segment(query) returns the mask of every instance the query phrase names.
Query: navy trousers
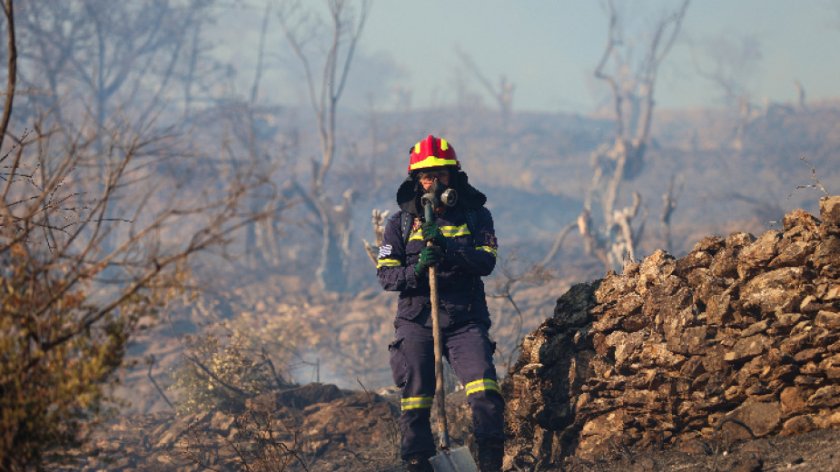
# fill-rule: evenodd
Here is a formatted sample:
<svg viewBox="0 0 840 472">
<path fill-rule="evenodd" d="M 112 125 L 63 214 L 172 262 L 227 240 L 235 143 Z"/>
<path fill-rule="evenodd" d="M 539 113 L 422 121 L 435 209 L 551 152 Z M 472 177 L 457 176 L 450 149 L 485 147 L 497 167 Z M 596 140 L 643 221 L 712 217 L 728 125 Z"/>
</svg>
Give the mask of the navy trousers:
<svg viewBox="0 0 840 472">
<path fill-rule="evenodd" d="M 395 341 L 389 345 L 391 368 L 395 383 L 402 390 L 401 413 L 399 424 L 402 435 L 401 452 L 403 459 L 416 455 L 433 456 L 436 450 L 430 424 L 430 416 L 435 388 L 434 354 L 432 329 L 414 322 L 397 320 Z M 466 391 L 467 398 L 472 410 L 474 433 L 477 439 L 504 439 L 504 402 L 500 393 L 492 357 L 495 347 L 489 338 L 487 327 L 483 323 L 470 322 L 464 324 L 443 329 L 443 352 Z"/>
</svg>

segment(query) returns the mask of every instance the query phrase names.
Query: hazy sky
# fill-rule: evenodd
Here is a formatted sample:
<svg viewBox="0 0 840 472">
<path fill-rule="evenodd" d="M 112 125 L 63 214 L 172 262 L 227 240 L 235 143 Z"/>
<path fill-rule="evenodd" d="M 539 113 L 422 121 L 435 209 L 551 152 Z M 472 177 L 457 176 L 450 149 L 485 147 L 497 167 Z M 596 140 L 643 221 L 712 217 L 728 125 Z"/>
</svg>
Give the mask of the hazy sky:
<svg viewBox="0 0 840 472">
<path fill-rule="evenodd" d="M 418 106 L 437 96 L 452 95 L 452 76 L 443 72 L 457 63 L 456 47 L 468 53 L 494 84 L 503 73 L 516 85 L 514 106 L 518 109 L 590 111 L 596 104 L 592 74 L 606 43 L 607 22 L 605 13 L 598 0 L 422 0 L 380 0 L 375 2 L 361 46 L 369 52 L 388 51 L 406 71 Z M 684 34 L 663 67 L 657 98 L 661 106 L 672 107 L 703 105 L 720 97 L 719 90 L 697 76 L 691 51 L 698 62 L 707 59 L 707 48 L 717 40 L 718 46 L 739 45 L 745 37 L 753 37 L 762 55 L 751 69 L 742 72 L 756 99 L 793 100 L 796 96 L 794 80 L 802 81 L 809 98 L 840 96 L 840 14 L 832 2 L 823 0 L 693 0 L 684 23 Z M 677 6 L 678 0 L 646 2 L 646 5 Z"/>
<path fill-rule="evenodd" d="M 495 85 L 503 74 L 515 85 L 514 106 L 515 110 L 569 111 L 589 113 L 605 103 L 606 85 L 593 79 L 592 74 L 607 41 L 606 15 L 599 0 L 374 0 L 353 68 L 348 93 L 376 95 L 379 106 L 385 107 L 395 102 L 393 90 L 397 84 L 411 91 L 411 105 L 418 108 L 454 102 L 459 59 L 456 48 L 468 54 Z M 809 100 L 840 96 L 840 0 L 693 0 L 686 16 L 681 37 L 662 67 L 656 97 L 661 108 L 721 105 L 721 90 L 699 76 L 696 63 L 710 71 L 714 64 L 710 51 L 730 62 L 729 72 L 751 92 L 751 100 L 760 104 L 765 97 L 775 101 L 793 101 L 798 96 L 793 82 L 798 79 L 804 86 Z M 622 6 L 634 5 L 649 13 L 677 7 L 679 0 L 616 0 Z M 755 60 L 740 60 L 740 52 L 745 44 L 758 53 Z M 257 18 L 262 10 L 259 0 L 251 0 L 249 9 Z M 466 82 L 476 92 L 484 93 L 477 80 Z M 304 4 L 316 4 L 316 0 L 306 0 Z M 485 104 L 493 105 L 486 95 Z"/>
</svg>

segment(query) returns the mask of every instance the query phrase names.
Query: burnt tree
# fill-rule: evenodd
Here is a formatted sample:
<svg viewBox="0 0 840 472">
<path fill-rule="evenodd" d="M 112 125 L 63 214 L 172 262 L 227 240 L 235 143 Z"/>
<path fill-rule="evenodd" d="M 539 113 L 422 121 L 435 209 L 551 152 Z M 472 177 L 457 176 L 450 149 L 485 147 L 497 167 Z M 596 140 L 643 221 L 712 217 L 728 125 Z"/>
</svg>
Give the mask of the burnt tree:
<svg viewBox="0 0 840 472">
<path fill-rule="evenodd" d="M 347 0 L 328 0 L 328 18 L 325 25 L 317 14 L 307 9 L 298 1 L 289 1 L 282 4 L 279 16 L 281 25 L 288 43 L 301 65 L 304 72 L 309 102 L 315 114 L 317 135 L 320 146 L 318 159 L 311 159 L 311 177 L 308 184 L 295 186 L 315 217 L 320 235 L 319 262 L 316 271 L 317 281 L 324 291 L 343 292 L 347 287 L 347 261 L 350 255 L 350 225 L 354 193 L 353 189 L 347 189 L 342 193 L 340 202 L 335 202 L 328 189 L 327 178 L 337 156 L 337 119 L 340 100 L 344 91 L 357 44 L 363 30 L 370 6 L 369 0 L 362 0 L 357 8 L 352 8 L 352 2 Z M 323 56 L 312 50 L 312 42 L 326 40 Z"/>
<path fill-rule="evenodd" d="M 671 49 L 681 29 L 682 21 L 689 5 L 689 0 L 683 0 L 676 10 L 664 12 L 645 35 L 644 50 L 640 51 L 635 46 L 640 43 L 625 40 L 625 18 L 619 13 L 613 0 L 606 2 L 609 25 L 607 44 L 594 73 L 596 78 L 608 84 L 612 95 L 614 134 L 612 142 L 603 144 L 592 155 L 593 177 L 578 222 L 578 228 L 584 239 L 586 251 L 595 256 L 609 269 L 618 268 L 627 259 L 634 260 L 636 247 L 644 231 L 644 217 L 634 225 L 640 211 L 645 214 L 639 192 L 633 192 L 632 202 L 627 207 L 619 204 L 623 185 L 632 180 L 642 171 L 649 138 L 655 105 L 655 88 L 660 66 Z"/>
</svg>

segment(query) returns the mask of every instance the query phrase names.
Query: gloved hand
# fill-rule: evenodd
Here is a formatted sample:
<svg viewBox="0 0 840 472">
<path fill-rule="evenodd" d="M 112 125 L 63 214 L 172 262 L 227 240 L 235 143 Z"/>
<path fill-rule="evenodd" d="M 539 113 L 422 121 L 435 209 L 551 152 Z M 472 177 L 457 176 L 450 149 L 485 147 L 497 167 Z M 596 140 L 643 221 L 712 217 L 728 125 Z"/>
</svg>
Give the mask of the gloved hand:
<svg viewBox="0 0 840 472">
<path fill-rule="evenodd" d="M 414 267 L 415 274 L 419 276 L 429 267 L 440 262 L 443 258 L 443 254 L 440 248 L 433 246 L 426 246 L 421 250 L 418 261 Z"/>
<path fill-rule="evenodd" d="M 447 244 L 447 240 L 441 231 L 438 225 L 434 222 L 424 222 L 421 228 L 423 237 L 425 242 L 431 241 L 436 246 L 445 252 Z"/>
</svg>

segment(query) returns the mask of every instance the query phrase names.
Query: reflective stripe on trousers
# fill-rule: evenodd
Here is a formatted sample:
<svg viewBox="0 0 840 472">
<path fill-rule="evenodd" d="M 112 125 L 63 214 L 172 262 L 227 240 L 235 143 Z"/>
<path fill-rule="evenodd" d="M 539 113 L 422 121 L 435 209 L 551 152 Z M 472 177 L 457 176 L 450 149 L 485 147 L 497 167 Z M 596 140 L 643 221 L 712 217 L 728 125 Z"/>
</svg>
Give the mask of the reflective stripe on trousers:
<svg viewBox="0 0 840 472">
<path fill-rule="evenodd" d="M 416 323 L 398 320 L 396 339 L 389 347 L 391 368 L 395 383 L 402 391 L 400 427 L 402 433 L 401 454 L 403 458 L 418 454 L 435 455 L 435 445 L 431 430 L 430 417 L 435 385 L 433 339 L 431 329 Z M 476 438 L 503 439 L 503 427 L 504 403 L 501 396 L 492 359 L 494 347 L 483 324 L 472 322 L 444 330 L 444 352 L 460 382 L 465 386 L 467 398 L 473 412 L 473 424 Z"/>
</svg>

